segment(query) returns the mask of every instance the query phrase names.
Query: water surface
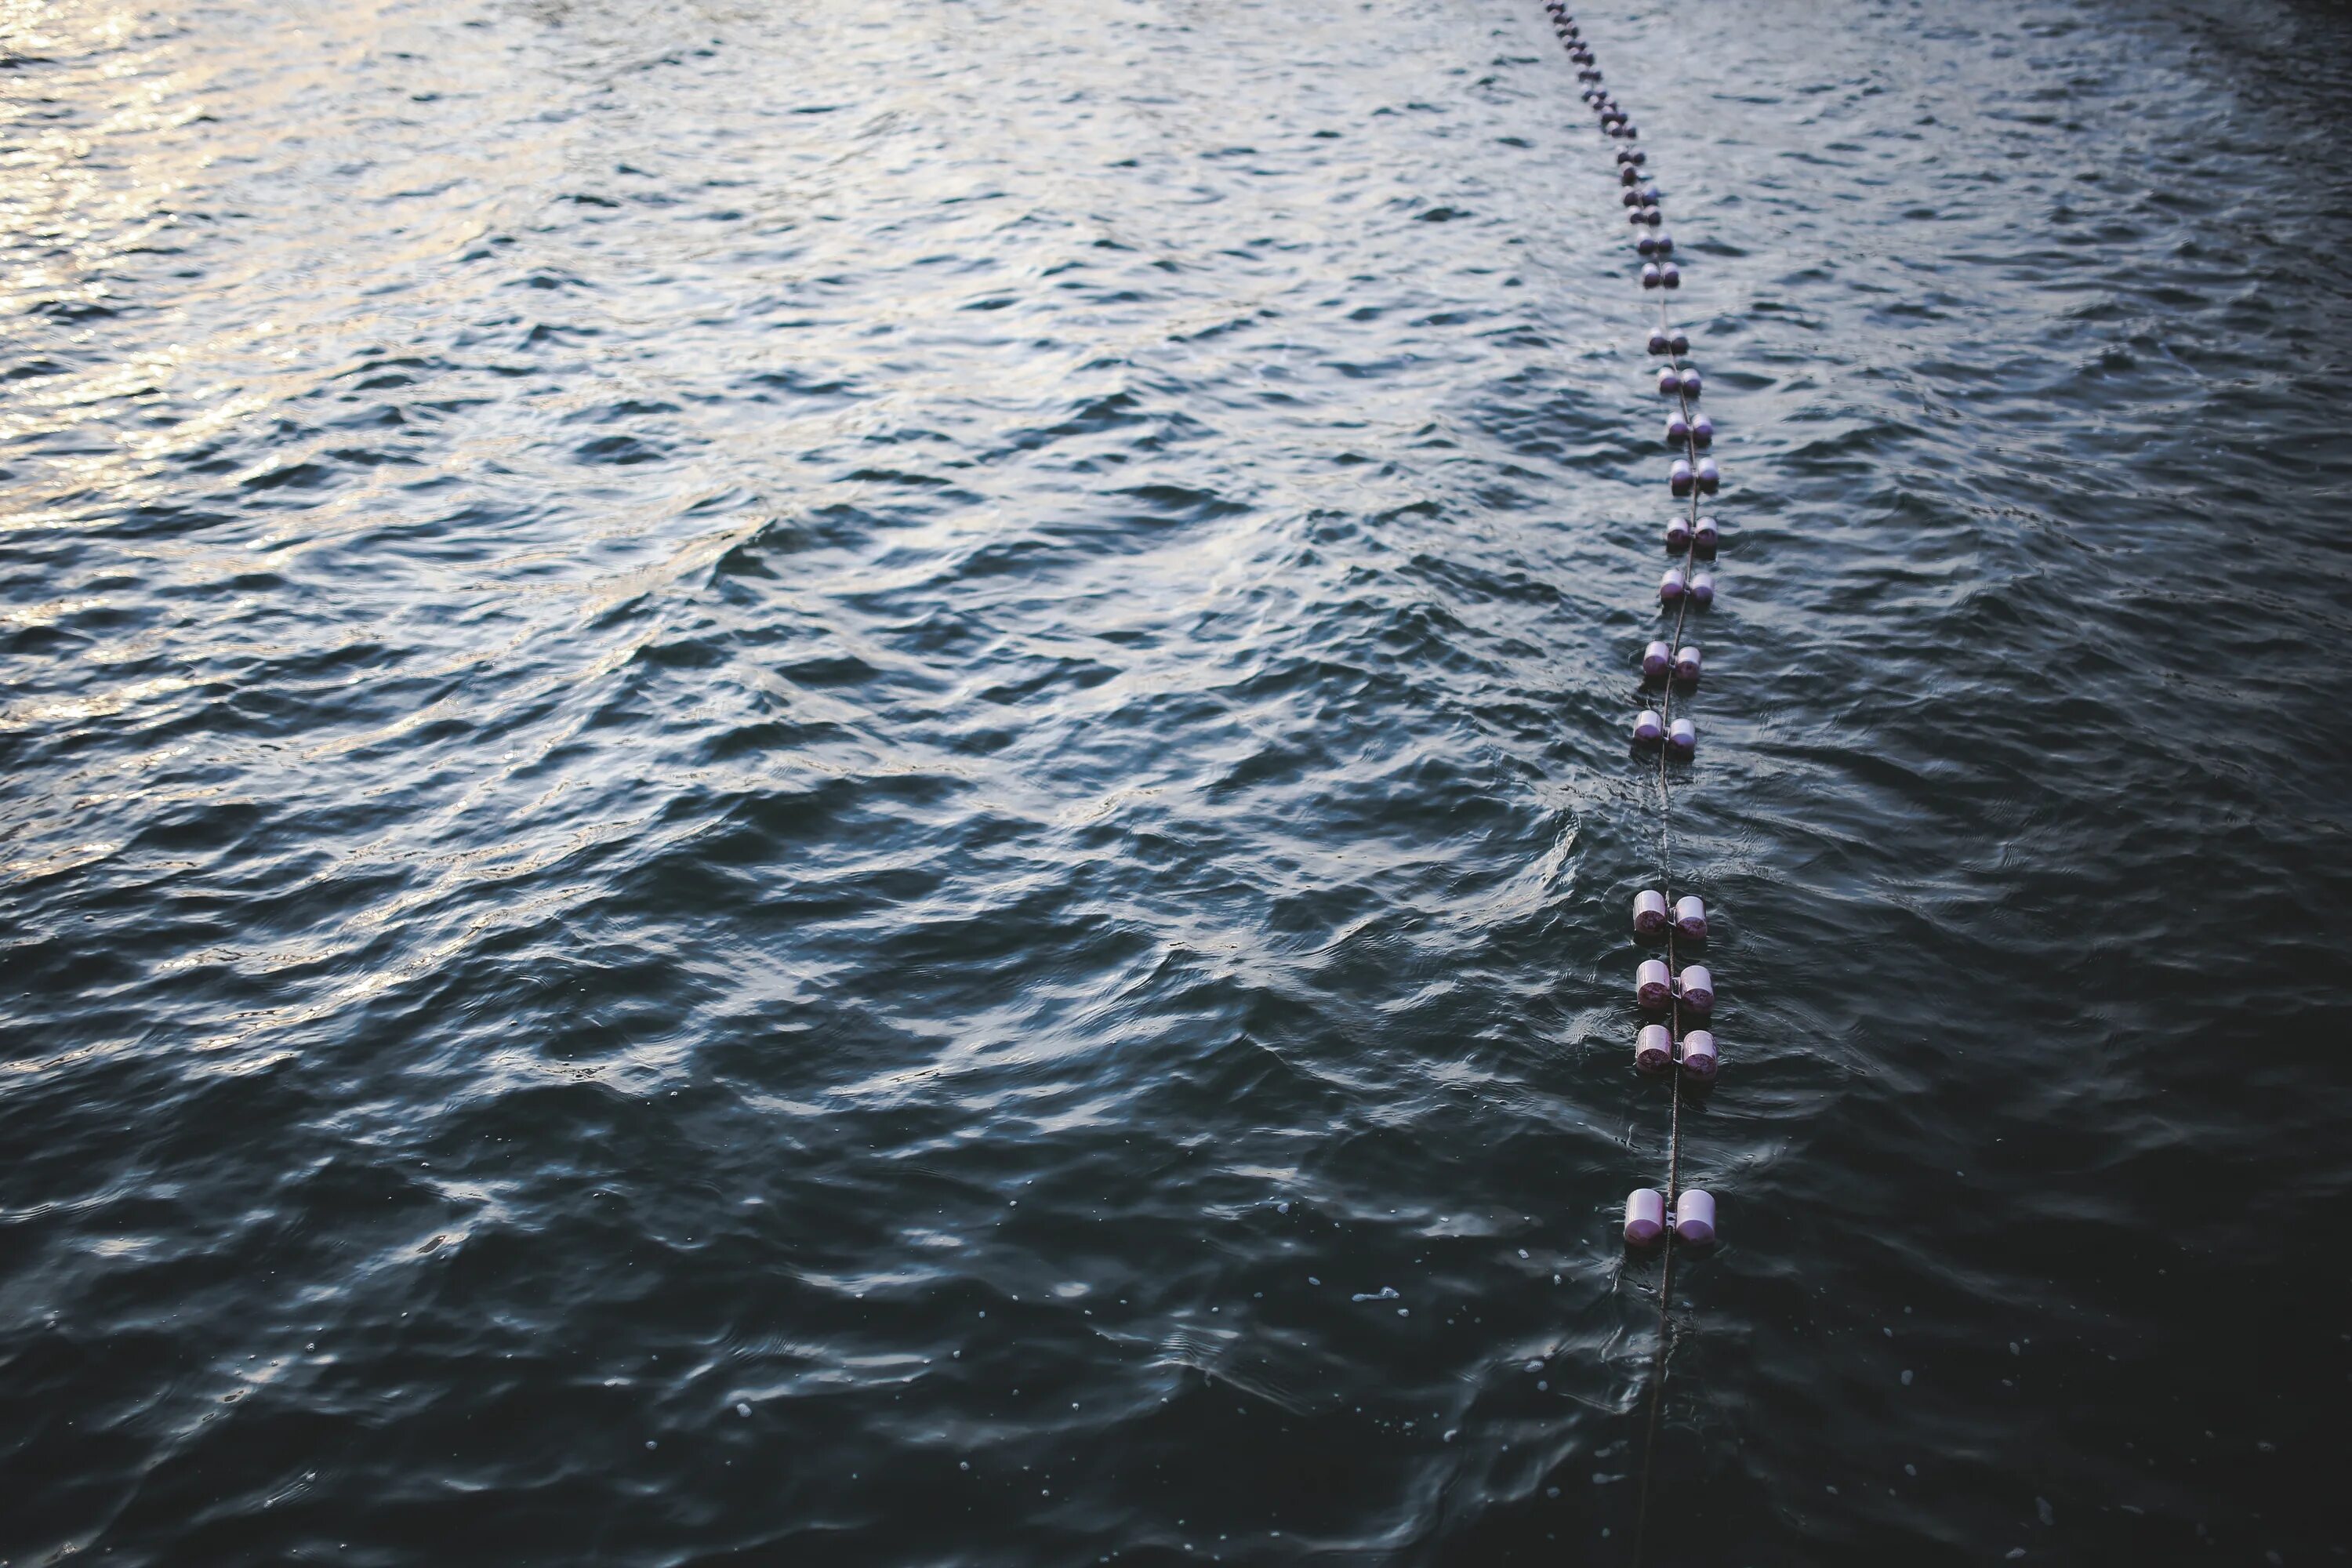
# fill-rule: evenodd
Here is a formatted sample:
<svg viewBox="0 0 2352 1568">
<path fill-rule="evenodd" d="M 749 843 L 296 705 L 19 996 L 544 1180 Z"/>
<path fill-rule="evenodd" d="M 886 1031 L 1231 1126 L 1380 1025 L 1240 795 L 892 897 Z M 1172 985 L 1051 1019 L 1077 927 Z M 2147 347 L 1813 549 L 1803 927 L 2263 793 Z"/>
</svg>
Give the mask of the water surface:
<svg viewBox="0 0 2352 1568">
<path fill-rule="evenodd" d="M 1655 786 L 1622 747 L 1666 508 L 1640 297 L 1608 159 L 1533 0 L 695 5 L 423 0 L 161 9 L 67 0 L 0 9 L 1 524 L 0 1557 L 11 1563 L 1601 1563 L 1629 1562 L 1659 1281 L 1613 1239 L 1623 1192 L 1664 1172 L 1664 1090 L 1631 1070 L 1626 905 L 1655 868 Z M 2347 683 L 2352 26 L 2318 5 L 1766 1 L 1580 10 L 1665 186 L 1725 470 L 1727 548 L 1673 852 L 1716 910 L 1722 1081 L 1685 1106 L 1685 1173 L 1720 1194 L 1726 1245 L 1676 1270 L 1651 1560 L 1751 1563 L 2321 1562 L 2348 1544 L 2327 1474 L 2347 1379 Z"/>
</svg>

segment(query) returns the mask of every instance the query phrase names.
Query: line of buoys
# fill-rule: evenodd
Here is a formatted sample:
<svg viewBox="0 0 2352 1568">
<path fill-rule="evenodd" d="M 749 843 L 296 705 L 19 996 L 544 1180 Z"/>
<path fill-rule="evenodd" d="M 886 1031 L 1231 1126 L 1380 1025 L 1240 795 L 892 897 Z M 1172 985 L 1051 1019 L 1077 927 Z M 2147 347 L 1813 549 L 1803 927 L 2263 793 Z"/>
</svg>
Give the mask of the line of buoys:
<svg viewBox="0 0 2352 1568">
<path fill-rule="evenodd" d="M 1690 338 L 1666 318 L 1665 297 L 1682 283 L 1673 239 L 1664 229 L 1664 198 L 1630 116 L 1607 90 L 1594 55 L 1561 0 L 1545 0 L 1552 26 L 1578 68 L 1582 97 L 1616 148 L 1621 200 L 1633 228 L 1641 287 L 1660 300 L 1660 323 L 1647 337 L 1647 353 L 1666 361 L 1655 373 L 1655 392 L 1671 404 L 1663 438 L 1676 452 L 1666 475 L 1670 495 L 1688 509 L 1666 525 L 1664 543 L 1674 560 L 1660 579 L 1656 594 L 1663 612 L 1674 618 L 1669 636 L 1647 641 L 1639 662 L 1643 684 L 1664 689 L 1654 700 L 1644 697 L 1631 730 L 1636 748 L 1657 752 L 1661 805 L 1661 870 L 1670 888 L 1643 889 L 1633 900 L 1635 935 L 1665 941 L 1666 957 L 1642 959 L 1636 969 L 1634 1004 L 1641 1012 L 1667 1014 L 1667 1022 L 1641 1024 L 1635 1035 L 1635 1066 L 1652 1073 L 1682 1067 L 1675 1075 L 1665 1188 L 1636 1187 L 1627 1199 L 1622 1233 L 1634 1247 L 1665 1243 L 1670 1271 L 1674 1240 L 1704 1247 L 1717 1239 L 1716 1204 L 1710 1192 L 1679 1185 L 1681 1083 L 1713 1080 L 1719 1064 L 1716 1038 L 1707 1028 L 1681 1029 L 1684 1014 L 1709 1019 L 1717 998 L 1709 967 L 1693 963 L 1675 970 L 1675 942 L 1702 942 L 1709 929 L 1705 903 L 1695 895 L 1671 896 L 1669 820 L 1673 775 L 1666 763 L 1690 761 L 1697 749 L 1694 719 L 1675 712 L 1675 696 L 1696 688 L 1703 664 L 1700 647 L 1683 639 L 1691 612 L 1709 608 L 1717 596 L 1714 574 L 1700 563 L 1715 559 L 1722 539 L 1716 519 L 1699 514 L 1698 501 L 1721 491 L 1721 467 L 1710 454 L 1716 433 L 1713 418 L 1697 411 L 1706 385 L 1698 368 L 1685 362 Z"/>
</svg>

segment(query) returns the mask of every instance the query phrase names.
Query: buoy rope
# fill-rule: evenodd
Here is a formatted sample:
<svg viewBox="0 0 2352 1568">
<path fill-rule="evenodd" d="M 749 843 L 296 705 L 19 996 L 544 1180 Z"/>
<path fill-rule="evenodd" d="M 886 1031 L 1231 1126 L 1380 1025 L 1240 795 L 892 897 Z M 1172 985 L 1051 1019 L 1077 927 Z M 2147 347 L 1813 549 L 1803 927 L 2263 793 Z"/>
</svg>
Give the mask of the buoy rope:
<svg viewBox="0 0 2352 1568">
<path fill-rule="evenodd" d="M 1678 685 L 1675 671 L 1693 596 L 1690 586 L 1701 556 L 1700 500 L 1713 487 L 1712 472 L 1701 469 L 1696 409 L 1667 300 L 1679 282 L 1679 269 L 1661 261 L 1657 274 L 1659 336 L 1665 340 L 1664 366 L 1675 374 L 1675 404 L 1685 429 L 1680 446 L 1693 476 L 1686 490 L 1688 532 L 1678 563 L 1684 591 L 1675 596 L 1664 688 L 1656 710 L 1663 736 L 1656 761 L 1659 807 L 1657 863 L 1662 894 L 1674 910 L 1672 727 Z M 1682 1146 L 1682 1004 L 1677 920 L 1671 913 L 1664 926 L 1671 1088 L 1657 1322 L 1632 1555 L 1636 1565 L 1643 1561 L 1654 1464 L 1672 1345 L 1671 1312 Z M 1638 137 L 1629 120 L 1600 87 L 1601 72 L 1561 0 L 1547 0 L 1546 8 L 1565 48 L 1576 58 L 1604 130 L 1620 148 L 1628 149 Z M 1657 237 L 1660 218 L 1643 209 L 1663 209 L 1642 163 L 1620 158 L 1622 189 L 1636 194 L 1636 226 Z M 1660 248 L 1654 237 L 1639 247 L 1643 254 L 1672 255 L 1671 243 Z M 1644 286 L 1654 284 L 1645 268 Z"/>
</svg>

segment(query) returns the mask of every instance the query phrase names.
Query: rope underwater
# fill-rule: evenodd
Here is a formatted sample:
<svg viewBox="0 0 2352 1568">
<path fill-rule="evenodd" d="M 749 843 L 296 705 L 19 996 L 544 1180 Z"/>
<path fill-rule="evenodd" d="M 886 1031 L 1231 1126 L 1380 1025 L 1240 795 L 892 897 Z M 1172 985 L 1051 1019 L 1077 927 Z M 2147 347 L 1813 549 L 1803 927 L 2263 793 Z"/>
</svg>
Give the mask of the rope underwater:
<svg viewBox="0 0 2352 1568">
<path fill-rule="evenodd" d="M 1595 58 L 1562 0 L 1545 0 L 1554 29 L 1578 67 L 1583 99 L 1595 111 L 1601 131 L 1615 142 L 1624 204 L 1636 233 L 1643 288 L 1658 292 L 1659 321 L 1647 347 L 1666 361 L 1658 374 L 1658 393 L 1675 400 L 1665 438 L 1684 454 L 1672 464 L 1668 488 L 1688 509 L 1666 531 L 1666 547 L 1679 558 L 1660 581 L 1660 599 L 1675 618 L 1668 641 L 1649 643 L 1642 660 L 1644 681 L 1664 681 L 1656 709 L 1643 708 L 1633 729 L 1636 746 L 1655 745 L 1659 806 L 1657 866 L 1661 887 L 1638 895 L 1634 908 L 1635 934 L 1664 938 L 1664 961 L 1644 961 L 1637 971 L 1636 1001 L 1646 1011 L 1664 1011 L 1666 1023 L 1642 1027 L 1636 1039 L 1637 1066 L 1672 1074 L 1664 1191 L 1637 1187 L 1627 1200 L 1624 1231 L 1629 1245 L 1662 1244 L 1657 1325 L 1633 1539 L 1633 1562 L 1643 1561 L 1652 1476 L 1672 1343 L 1671 1303 L 1677 1238 L 1700 1247 L 1716 1239 L 1713 1194 L 1680 1184 L 1684 1079 L 1711 1080 L 1717 1062 L 1711 1031 L 1683 1028 L 1685 1008 L 1703 1018 L 1713 1009 L 1713 979 L 1705 966 L 1679 967 L 1678 938 L 1703 942 L 1707 929 L 1704 902 L 1693 896 L 1675 897 L 1672 852 L 1673 761 L 1691 758 L 1697 740 L 1692 721 L 1675 717 L 1678 689 L 1696 686 L 1700 671 L 1700 650 L 1682 642 L 1691 608 L 1712 604 L 1715 583 L 1699 563 L 1713 558 L 1719 540 L 1717 524 L 1700 513 L 1700 497 L 1716 493 L 1721 480 L 1714 459 L 1701 456 L 1713 443 L 1712 421 L 1696 410 L 1703 381 L 1686 361 L 1688 339 L 1674 328 L 1666 300 L 1681 282 L 1671 237 L 1663 231 L 1659 192 L 1648 183 L 1634 126 L 1604 88 Z"/>
</svg>

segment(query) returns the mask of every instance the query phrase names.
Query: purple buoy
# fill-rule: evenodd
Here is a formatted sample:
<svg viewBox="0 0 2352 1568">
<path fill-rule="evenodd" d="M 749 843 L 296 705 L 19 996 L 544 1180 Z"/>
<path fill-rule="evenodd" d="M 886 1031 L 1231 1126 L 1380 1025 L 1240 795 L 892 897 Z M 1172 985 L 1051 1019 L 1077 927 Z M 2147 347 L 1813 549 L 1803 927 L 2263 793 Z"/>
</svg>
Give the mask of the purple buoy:
<svg viewBox="0 0 2352 1568">
<path fill-rule="evenodd" d="M 1655 250 L 1654 241 L 1645 229 L 1637 234 L 1636 246 L 1637 253 L 1646 257 L 1654 255 Z"/>
<path fill-rule="evenodd" d="M 1695 726 L 1688 718 L 1678 718 L 1673 721 L 1667 734 L 1666 742 L 1669 750 L 1679 757 L 1687 758 L 1694 754 L 1696 742 Z"/>
<path fill-rule="evenodd" d="M 1659 396 L 1671 397 L 1677 395 L 1679 383 L 1679 373 L 1670 366 L 1661 368 L 1657 376 L 1657 386 Z"/>
<path fill-rule="evenodd" d="M 1685 967 L 1680 977 L 1679 988 L 1682 1003 L 1696 1012 L 1704 1014 L 1711 1011 L 1716 999 L 1710 972 L 1703 965 L 1694 964 Z"/>
<path fill-rule="evenodd" d="M 1707 934 L 1707 921 L 1703 900 L 1695 895 L 1685 895 L 1675 901 L 1674 922 L 1681 935 L 1695 941 L 1704 941 Z M 1696 649 L 1685 649 L 1685 653 L 1689 655 L 1695 668 L 1696 660 Z"/>
<path fill-rule="evenodd" d="M 1675 1232 L 1677 1239 L 1695 1246 L 1709 1246 L 1717 1239 L 1716 1205 L 1713 1196 L 1704 1190 L 1693 1188 L 1681 1193 L 1676 1205 Z"/>
<path fill-rule="evenodd" d="M 1670 352 L 1671 344 L 1668 335 L 1662 330 L 1653 331 L 1648 339 L 1648 352 L 1654 355 L 1665 355 Z"/>
<path fill-rule="evenodd" d="M 1639 171 L 1629 164 L 1621 165 L 1621 184 L 1629 188 L 1626 193 L 1629 205 L 1638 205 L 1638 195 L 1630 188 L 1638 185 L 1641 176 Z"/>
<path fill-rule="evenodd" d="M 1672 1065 L 1674 1058 L 1671 1035 L 1664 1026 L 1653 1024 L 1643 1026 L 1638 1031 L 1635 1045 L 1635 1063 L 1638 1068 L 1650 1072 L 1661 1071 Z"/>
<path fill-rule="evenodd" d="M 1664 438 L 1667 444 L 1678 447 L 1685 445 L 1691 437 L 1691 426 L 1679 413 L 1670 416 L 1665 427 Z"/>
<path fill-rule="evenodd" d="M 1644 206 L 1636 216 L 1639 222 L 1654 228 L 1662 223 L 1663 217 L 1661 209 L 1655 206 Z"/>
<path fill-rule="evenodd" d="M 1663 961 L 1655 959 L 1643 960 L 1637 968 L 1636 985 L 1636 1003 L 1643 1008 L 1656 1009 L 1665 1007 L 1672 997 L 1673 990 L 1669 969 Z"/>
<path fill-rule="evenodd" d="M 1694 1079 L 1709 1080 L 1715 1077 L 1718 1066 L 1717 1044 L 1710 1031 L 1694 1030 L 1685 1034 L 1682 1043 L 1682 1067 L 1685 1073 Z"/>
<path fill-rule="evenodd" d="M 1714 427 L 1710 418 L 1703 414 L 1694 418 L 1691 425 L 1691 436 L 1695 444 L 1703 448 L 1711 445 L 1714 434 Z"/>
<path fill-rule="evenodd" d="M 1669 289 L 1675 289 L 1679 287 L 1680 278 L 1678 268 L 1672 263 L 1662 264 L 1660 270 L 1660 286 Z"/>
<path fill-rule="evenodd" d="M 1712 518 L 1700 518 L 1692 531 L 1693 547 L 1701 557 L 1710 559 L 1717 553 L 1719 539 L 1717 524 Z"/>
<path fill-rule="evenodd" d="M 1711 605 L 1715 596 L 1715 582 L 1710 572 L 1700 571 L 1693 574 L 1687 581 L 1687 591 L 1694 603 L 1702 606 Z"/>
<path fill-rule="evenodd" d="M 1643 289 L 1656 289 L 1662 285 L 1662 275 L 1659 266 L 1654 263 L 1645 263 L 1641 269 L 1641 284 Z"/>
<path fill-rule="evenodd" d="M 1702 458 L 1697 464 L 1695 472 L 1696 485 L 1702 494 L 1715 494 L 1719 488 L 1720 480 L 1719 468 L 1712 458 Z"/>
<path fill-rule="evenodd" d="M 1670 470 L 1669 482 L 1671 494 L 1678 499 L 1691 495 L 1694 482 L 1693 473 L 1690 463 L 1685 459 L 1675 459 Z"/>
<path fill-rule="evenodd" d="M 1637 894 L 1633 903 L 1633 921 L 1635 933 L 1644 937 L 1653 937 L 1662 934 L 1669 924 L 1668 906 L 1664 893 L 1655 889 L 1644 889 Z"/>
<path fill-rule="evenodd" d="M 1658 204 L 1662 195 L 1655 186 L 1643 186 L 1639 193 L 1643 204 L 1654 205 Z"/>
<path fill-rule="evenodd" d="M 1675 655 L 1672 663 L 1673 674 L 1676 680 L 1686 685 L 1696 684 L 1699 680 L 1701 673 L 1701 654 L 1697 646 L 1685 646 Z"/>
<path fill-rule="evenodd" d="M 1665 547 L 1670 553 L 1681 554 L 1690 546 L 1694 536 L 1691 527 L 1687 521 L 1679 517 L 1673 520 L 1666 525 L 1664 536 Z"/>
<path fill-rule="evenodd" d="M 1674 241 L 1670 235 L 1661 232 L 1655 237 L 1656 247 L 1660 255 L 1670 255 L 1674 248 Z"/>
<path fill-rule="evenodd" d="M 1646 679 L 1655 679 L 1664 676 L 1673 664 L 1672 654 L 1668 644 L 1662 640 L 1653 640 L 1646 645 L 1640 666 Z"/>
<path fill-rule="evenodd" d="M 1678 331 L 1672 333 L 1669 342 L 1670 352 L 1676 355 L 1685 354 L 1689 349 L 1689 340 L 1684 332 Z"/>
<path fill-rule="evenodd" d="M 1683 568 L 1678 565 L 1668 568 L 1662 577 L 1658 592 L 1661 602 L 1671 605 L 1679 601 L 1686 592 L 1687 586 Z"/>
<path fill-rule="evenodd" d="M 1684 368 L 1679 373 L 1679 388 L 1681 395 L 1686 400 L 1695 401 L 1700 397 L 1703 388 L 1702 377 L 1696 368 Z"/>
<path fill-rule="evenodd" d="M 1633 1190 L 1626 1202 L 1623 1226 L 1624 1239 L 1631 1245 L 1644 1247 L 1655 1244 L 1664 1232 L 1664 1202 L 1663 1194 L 1656 1190 L 1644 1187 Z"/>
<path fill-rule="evenodd" d="M 1632 163 L 1637 165 L 1644 163 L 1646 157 L 1645 152 L 1639 149 L 1627 149 L 1622 155 L 1627 158 Z"/>
<path fill-rule="evenodd" d="M 1638 713 L 1633 726 L 1633 738 L 1636 744 L 1654 744 L 1659 742 L 1664 732 L 1663 721 L 1654 710 L 1646 709 Z"/>
</svg>

